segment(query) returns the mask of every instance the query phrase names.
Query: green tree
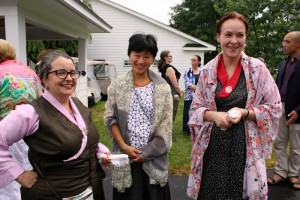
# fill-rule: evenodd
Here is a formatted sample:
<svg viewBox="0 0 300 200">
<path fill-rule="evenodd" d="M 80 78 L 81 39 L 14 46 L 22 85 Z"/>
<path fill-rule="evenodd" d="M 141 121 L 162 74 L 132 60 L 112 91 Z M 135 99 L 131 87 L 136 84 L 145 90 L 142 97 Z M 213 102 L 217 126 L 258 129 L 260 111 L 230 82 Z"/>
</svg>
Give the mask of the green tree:
<svg viewBox="0 0 300 200">
<path fill-rule="evenodd" d="M 39 41 L 33 40 L 35 41 L 27 41 L 26 45 L 27 51 L 27 59 L 32 61 L 36 63 L 37 62 L 36 59 L 38 54 L 45 49 L 45 47 L 42 41 L 38 40 Z"/>
<path fill-rule="evenodd" d="M 170 26 L 181 31 L 186 33 L 211 44 L 217 46 L 217 43 L 215 35 L 215 29 L 217 20 L 220 16 L 215 10 L 214 5 L 211 0 L 184 0 L 181 4 L 176 5 L 176 6 L 171 8 L 172 11 L 171 14 Z M 212 59 L 218 52 L 208 52 L 205 56 L 205 63 Z"/>
<path fill-rule="evenodd" d="M 27 41 L 27 58 L 32 61 L 36 63 L 38 62 L 37 57 L 41 52 L 47 49 L 60 49 L 67 53 L 67 54 L 71 56 L 76 57 L 78 56 L 78 41 L 76 40 L 54 40 L 48 41 L 34 40 L 32 41 Z M 90 3 L 90 0 L 81 0 L 82 4 L 86 6 L 88 8 L 92 10 L 92 7 Z M 88 38 L 89 42 L 90 41 L 92 40 L 91 33 Z"/>
<path fill-rule="evenodd" d="M 38 54 L 44 50 L 49 49 L 60 49 L 67 53 L 67 54 L 71 56 L 76 57 L 78 56 L 78 41 L 76 40 L 61 40 L 45 41 L 37 40 L 33 40 L 31 41 L 27 41 L 27 57 L 30 61 L 31 60 L 36 63 L 38 62 L 37 58 Z"/>
<path fill-rule="evenodd" d="M 298 0 L 203 0 L 198 2 L 197 0 L 184 0 L 182 4 L 178 5 L 172 9 L 173 13 L 171 13 L 171 25 L 176 28 L 184 32 L 192 35 L 211 44 L 216 45 L 216 41 L 211 41 L 211 37 L 206 36 L 210 34 L 215 37 L 217 19 L 226 12 L 235 11 L 242 13 L 248 19 L 249 29 L 246 51 L 248 55 L 255 57 L 263 57 L 266 61 L 271 72 L 275 75 L 278 64 L 284 57 L 281 50 L 282 45 L 281 43 L 284 36 L 287 33 L 294 30 L 300 30 L 300 5 Z M 192 21 L 182 18 L 187 14 L 183 12 L 191 12 L 193 16 Z M 206 13 L 201 15 L 193 13 L 196 10 Z M 208 24 L 205 31 L 201 28 L 202 24 Z M 197 24 L 191 27 L 190 23 Z M 193 34 L 197 31 L 197 35 Z M 184 25 L 184 19 L 186 25 Z"/>
</svg>

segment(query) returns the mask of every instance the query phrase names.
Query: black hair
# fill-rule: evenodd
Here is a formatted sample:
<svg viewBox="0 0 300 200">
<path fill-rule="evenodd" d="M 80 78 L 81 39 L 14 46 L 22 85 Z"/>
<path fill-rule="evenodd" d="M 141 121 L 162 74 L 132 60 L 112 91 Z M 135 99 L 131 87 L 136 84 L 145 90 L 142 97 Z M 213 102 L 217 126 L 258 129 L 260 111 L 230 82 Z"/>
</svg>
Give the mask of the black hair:
<svg viewBox="0 0 300 200">
<path fill-rule="evenodd" d="M 141 52 L 145 50 L 151 53 L 155 59 L 158 51 L 157 42 L 157 40 L 155 36 L 151 34 L 146 34 L 138 33 L 133 35 L 129 38 L 128 52 L 128 56 L 130 56 L 130 54 L 132 51 Z"/>
</svg>

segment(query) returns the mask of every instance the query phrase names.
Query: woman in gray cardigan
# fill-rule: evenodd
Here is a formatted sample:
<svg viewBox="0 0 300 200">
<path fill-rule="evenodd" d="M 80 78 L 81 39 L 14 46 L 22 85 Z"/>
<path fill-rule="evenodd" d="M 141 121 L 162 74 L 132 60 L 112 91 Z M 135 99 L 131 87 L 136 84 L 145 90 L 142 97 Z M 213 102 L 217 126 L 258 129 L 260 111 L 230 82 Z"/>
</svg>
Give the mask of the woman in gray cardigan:
<svg viewBox="0 0 300 200">
<path fill-rule="evenodd" d="M 106 103 L 106 108 L 104 116 L 105 125 L 113 140 L 112 153 L 117 154 L 126 153 L 132 161 L 125 166 L 121 167 L 114 166 L 112 174 L 113 196 L 114 200 L 132 199 L 163 200 L 171 200 L 168 182 L 168 153 L 172 144 L 172 97 L 169 85 L 160 76 L 149 69 L 154 60 L 158 50 L 155 36 L 142 34 L 134 34 L 129 40 L 128 54 L 132 68 L 127 74 L 117 77 L 108 88 L 108 99 Z"/>
</svg>

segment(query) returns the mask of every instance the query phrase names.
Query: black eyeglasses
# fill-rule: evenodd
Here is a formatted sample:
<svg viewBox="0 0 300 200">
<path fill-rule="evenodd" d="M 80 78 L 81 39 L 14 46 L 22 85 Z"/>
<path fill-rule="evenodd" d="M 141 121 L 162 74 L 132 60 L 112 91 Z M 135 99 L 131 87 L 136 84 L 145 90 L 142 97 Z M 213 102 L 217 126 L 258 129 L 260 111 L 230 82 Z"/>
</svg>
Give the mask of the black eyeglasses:
<svg viewBox="0 0 300 200">
<path fill-rule="evenodd" d="M 58 69 L 60 70 L 50 71 L 48 72 L 47 75 L 51 73 L 55 73 L 58 78 L 63 79 L 65 79 L 70 73 L 71 78 L 76 79 L 78 79 L 80 74 L 80 72 L 76 71 L 67 72 L 67 71 L 63 69 Z"/>
</svg>

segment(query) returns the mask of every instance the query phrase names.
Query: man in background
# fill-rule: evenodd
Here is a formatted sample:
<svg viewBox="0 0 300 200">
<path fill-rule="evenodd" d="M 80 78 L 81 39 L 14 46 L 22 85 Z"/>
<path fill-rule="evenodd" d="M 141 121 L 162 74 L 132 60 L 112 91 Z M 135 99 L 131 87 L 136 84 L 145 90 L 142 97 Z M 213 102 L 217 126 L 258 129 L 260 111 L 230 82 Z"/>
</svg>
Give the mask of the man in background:
<svg viewBox="0 0 300 200">
<path fill-rule="evenodd" d="M 273 177 L 268 178 L 268 184 L 271 185 L 278 184 L 286 179 L 290 182 L 293 189 L 300 190 L 300 183 L 298 179 L 298 174 L 300 166 L 300 90 L 299 88 L 300 84 L 300 31 L 293 31 L 285 35 L 283 42 L 283 51 L 288 57 L 279 64 L 279 69 L 276 81 L 280 92 L 283 109 L 282 110 L 282 115 L 279 121 L 279 131 L 274 143 L 274 147 L 277 161 L 275 167 Z M 288 143 L 290 143 L 290 152 L 289 157 L 287 151 Z"/>
</svg>

